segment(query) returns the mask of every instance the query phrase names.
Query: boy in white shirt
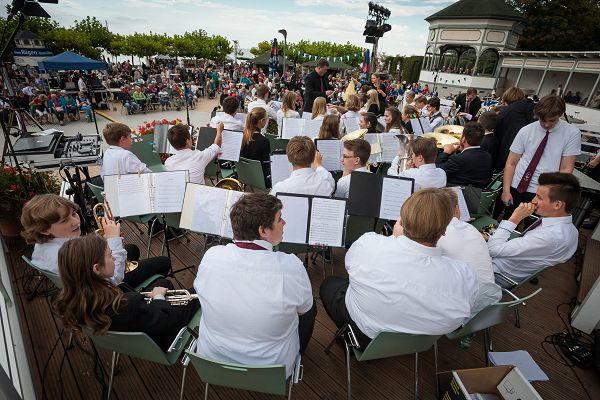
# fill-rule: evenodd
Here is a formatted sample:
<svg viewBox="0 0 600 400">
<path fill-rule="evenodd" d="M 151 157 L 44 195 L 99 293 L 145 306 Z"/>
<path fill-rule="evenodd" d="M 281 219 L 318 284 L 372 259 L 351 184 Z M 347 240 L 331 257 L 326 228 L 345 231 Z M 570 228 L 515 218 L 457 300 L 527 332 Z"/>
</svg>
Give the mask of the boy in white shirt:
<svg viewBox="0 0 600 400">
<path fill-rule="evenodd" d="M 192 140 L 188 125 L 182 124 L 178 124 L 171 127 L 168 132 L 168 139 L 171 145 L 177 152 L 165 161 L 165 166 L 168 171 L 180 170 L 188 170 L 190 182 L 200 184 L 205 184 L 204 175 L 205 169 L 208 164 L 213 161 L 221 150 L 222 136 L 222 132 L 224 128 L 224 123 L 218 122 L 216 129 L 217 133 L 213 144 L 204 150 L 192 150 Z"/>
<path fill-rule="evenodd" d="M 104 153 L 100 175 L 101 173 L 102 179 L 108 175 L 135 173 L 147 173 L 151 171 L 137 156 L 130 151 L 133 144 L 131 133 L 131 129 L 127 125 L 116 122 L 111 122 L 103 129 L 103 136 L 109 147 Z"/>
<path fill-rule="evenodd" d="M 215 128 L 219 122 L 223 123 L 224 129 L 234 131 L 244 131 L 244 124 L 239 120 L 235 118 L 236 113 L 239 107 L 239 100 L 235 97 L 230 96 L 225 98 L 222 105 L 223 113 L 215 116 L 211 119 L 210 123 L 210 127 Z"/>
<path fill-rule="evenodd" d="M 343 176 L 338 180 L 334 197 L 348 198 L 352 171 L 358 171 L 369 172 L 366 165 L 370 156 L 371 148 L 370 143 L 363 139 L 347 140 L 343 144 L 344 147 L 341 161 L 343 166 Z"/>
<path fill-rule="evenodd" d="M 322 155 L 317 151 L 312 139 L 306 136 L 295 136 L 287 143 L 286 152 L 289 161 L 292 165 L 293 169 L 290 177 L 275 184 L 270 193 L 275 196 L 279 192 L 323 196 L 331 196 L 335 186 L 335 182 L 331 174 L 321 165 L 322 161 Z"/>
<path fill-rule="evenodd" d="M 408 169 L 404 171 L 399 172 L 400 155 L 395 157 L 387 173 L 390 175 L 415 179 L 415 191 L 425 188 L 441 188 L 446 186 L 447 180 L 445 170 L 436 167 L 435 163 L 437 156 L 437 149 L 435 139 L 417 137 L 408 144 L 412 154 Z"/>
</svg>

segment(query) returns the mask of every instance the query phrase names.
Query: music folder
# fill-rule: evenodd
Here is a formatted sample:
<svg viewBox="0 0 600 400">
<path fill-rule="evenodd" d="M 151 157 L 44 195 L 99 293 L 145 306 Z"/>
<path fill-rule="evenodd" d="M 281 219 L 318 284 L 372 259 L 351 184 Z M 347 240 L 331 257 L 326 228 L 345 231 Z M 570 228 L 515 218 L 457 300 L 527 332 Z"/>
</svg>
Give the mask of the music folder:
<svg viewBox="0 0 600 400">
<path fill-rule="evenodd" d="M 351 174 L 348 203 L 348 214 L 351 215 L 372 217 L 390 220 L 397 220 L 400 215 L 400 211 L 403 204 L 406 199 L 411 196 L 414 191 L 414 179 L 401 177 L 389 176 L 383 176 L 367 172 L 357 171 L 353 171 Z"/>
<path fill-rule="evenodd" d="M 363 138 L 371 144 L 371 155 L 368 162 L 382 162 L 391 163 L 397 154 L 400 148 L 400 142 L 396 133 L 366 133 Z"/>
<path fill-rule="evenodd" d="M 320 152 L 323 157 L 322 164 L 325 169 L 329 171 L 339 171 L 343 170 L 341 159 L 343 152 L 343 144 L 340 140 L 336 139 L 315 139 L 316 149 Z"/>
<path fill-rule="evenodd" d="M 335 198 L 287 193 L 278 193 L 277 196 L 283 204 L 282 217 L 286 223 L 284 228 L 283 243 L 290 243 L 338 247 L 344 247 L 346 219 L 346 200 Z"/>
<path fill-rule="evenodd" d="M 199 128 L 199 132 L 196 143 L 196 150 L 204 150 L 214 143 L 216 135 L 216 128 L 204 127 Z"/>
</svg>

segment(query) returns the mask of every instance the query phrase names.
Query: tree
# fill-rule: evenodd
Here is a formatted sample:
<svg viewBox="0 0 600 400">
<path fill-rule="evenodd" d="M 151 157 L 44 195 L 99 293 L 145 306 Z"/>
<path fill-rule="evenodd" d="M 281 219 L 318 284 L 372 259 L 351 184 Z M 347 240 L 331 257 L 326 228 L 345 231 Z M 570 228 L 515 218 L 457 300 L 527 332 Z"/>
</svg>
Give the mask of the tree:
<svg viewBox="0 0 600 400">
<path fill-rule="evenodd" d="M 579 51 L 597 50 L 600 46 L 600 0 L 508 0 L 509 3 L 522 13 L 524 20 L 524 30 L 519 40 L 518 47 L 523 50 L 554 51 L 566 50 Z"/>
<path fill-rule="evenodd" d="M 362 53 L 364 49 L 351 43 L 341 44 L 324 41 L 315 42 L 302 40 L 297 43 L 287 43 L 290 52 L 286 52 L 283 43 L 278 43 L 279 50 L 284 52 L 289 59 L 295 58 L 300 63 L 310 60 L 303 54 L 308 54 L 312 56 L 331 57 L 352 56 L 349 60 L 344 59 L 343 61 L 351 65 L 358 66 L 362 61 Z M 266 53 L 271 51 L 272 41 L 263 41 L 258 43 L 256 47 L 251 48 L 250 52 L 256 56 Z"/>
<path fill-rule="evenodd" d="M 409 83 L 418 82 L 422 64 L 424 57 L 422 56 L 411 56 L 409 57 L 404 57 L 402 64 L 402 79 Z"/>
<path fill-rule="evenodd" d="M 88 36 L 84 33 L 76 31 L 72 29 L 60 27 L 46 33 L 44 38 L 48 47 L 55 53 L 59 53 L 65 51 L 72 51 L 83 55 L 93 59 L 101 59 L 101 51 L 91 45 L 91 42 Z"/>
<path fill-rule="evenodd" d="M 108 30 L 106 26 L 102 25 L 101 22 L 94 17 L 87 16 L 86 18 L 80 21 L 75 21 L 73 28 L 74 31 L 86 34 L 88 37 L 92 46 L 96 48 L 108 51 L 110 50 L 110 46 L 113 40 L 114 35 Z"/>
<path fill-rule="evenodd" d="M 211 37 L 207 42 L 208 46 L 207 47 L 206 58 L 219 62 L 223 62 L 230 53 L 234 50 L 228 39 L 220 35 L 216 35 Z"/>
</svg>

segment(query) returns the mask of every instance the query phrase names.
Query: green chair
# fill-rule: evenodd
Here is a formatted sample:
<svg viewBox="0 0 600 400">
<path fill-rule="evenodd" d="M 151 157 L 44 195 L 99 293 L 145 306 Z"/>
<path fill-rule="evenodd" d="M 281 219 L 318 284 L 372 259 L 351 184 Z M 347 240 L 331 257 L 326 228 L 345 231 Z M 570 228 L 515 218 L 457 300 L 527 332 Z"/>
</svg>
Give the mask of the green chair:
<svg viewBox="0 0 600 400">
<path fill-rule="evenodd" d="M 33 264 L 31 260 L 24 255 L 22 255 L 22 259 L 26 264 L 40 273 L 50 280 L 55 286 L 58 289 L 62 289 L 62 282 L 59 275 L 47 270 L 40 268 Z"/>
<path fill-rule="evenodd" d="M 493 176 L 491 181 L 489 185 L 483 190 L 485 191 L 493 191 L 500 190 L 502 189 L 503 177 L 503 172 L 499 172 L 499 173 Z"/>
<path fill-rule="evenodd" d="M 490 225 L 498 226 L 498 221 L 490 216 L 488 216 L 484 215 L 484 216 L 479 217 L 474 220 L 470 222 L 470 224 L 480 231 L 484 228 Z"/>
<path fill-rule="evenodd" d="M 286 379 L 286 370 L 285 365 L 254 366 L 225 363 L 207 359 L 200 356 L 193 351 L 186 350 L 186 356 L 188 357 L 201 379 L 205 384 L 204 400 L 208 399 L 208 393 L 209 385 L 221 386 L 263 393 L 273 394 L 283 396 L 287 395 L 288 400 L 292 398 L 292 389 L 294 384 L 299 382 L 302 378 L 302 367 L 300 363 L 300 355 L 298 355 L 293 373 L 291 377 Z"/>
<path fill-rule="evenodd" d="M 512 286 L 508 288 L 503 288 L 503 292 L 511 297 L 516 300 L 520 300 L 515 294 L 516 290 L 517 291 L 527 283 L 531 281 L 536 278 L 549 267 L 545 267 L 536 271 L 529 276 L 518 282 L 503 274 L 502 273 L 494 272 L 494 275 L 500 277 L 504 280 L 510 283 Z M 520 329 L 520 317 L 518 308 L 515 308 L 515 326 Z M 521 302 L 524 307 L 526 304 L 524 298 Z"/>
<path fill-rule="evenodd" d="M 270 148 L 271 152 L 281 152 L 285 153 L 287 145 L 290 139 L 286 139 L 280 138 L 274 135 L 267 134 L 266 137 L 268 140 L 270 144 Z"/>
<path fill-rule="evenodd" d="M 218 165 L 217 163 L 213 161 L 206 166 L 204 174 L 208 177 L 213 185 L 215 184 L 218 179 Z M 215 181 L 212 181 L 214 177 Z"/>
<path fill-rule="evenodd" d="M 475 216 L 492 216 L 494 211 L 494 207 L 497 199 L 501 193 L 501 188 L 493 191 L 482 191 L 478 211 Z"/>
<path fill-rule="evenodd" d="M 134 141 L 131 148 L 131 152 L 135 154 L 152 172 L 163 172 L 167 170 L 161 160 L 160 155 L 155 151 L 154 144 L 154 135 L 142 135 L 138 141 Z"/>
<path fill-rule="evenodd" d="M 125 355 L 165 365 L 174 365 L 183 353 L 189 342 L 189 348 L 195 348 L 197 338 L 197 334 L 195 330 L 199 325 L 201 314 L 200 309 L 186 327 L 182 328 L 167 351 L 165 353 L 147 334 L 140 332 L 125 332 L 109 331 L 103 335 L 96 335 L 86 326 L 81 327 L 84 334 L 87 336 L 99 347 L 112 352 L 111 366 L 110 371 L 108 393 L 107 399 L 110 399 L 112 388 L 115 368 L 120 355 Z M 183 399 L 183 393 L 187 364 L 184 364 L 184 368 L 182 376 L 180 399 Z"/>
<path fill-rule="evenodd" d="M 516 312 L 519 306 L 525 304 L 524 302 L 537 295 L 543 289 L 539 288 L 538 290 L 523 298 L 518 298 L 512 301 L 506 302 L 500 302 L 489 305 L 473 316 L 458 329 L 446 335 L 447 338 L 451 340 L 458 339 L 465 336 L 484 330 L 484 347 L 486 366 L 489 366 L 489 360 L 488 353 L 493 350 L 490 332 L 490 327 L 503 323 L 507 315 L 514 310 Z"/>
<path fill-rule="evenodd" d="M 242 183 L 253 188 L 256 188 L 267 191 L 264 174 L 261 162 L 257 160 L 253 160 L 240 157 L 239 161 L 236 164 L 237 179 Z"/>
<path fill-rule="evenodd" d="M 347 381 L 347 394 L 348 400 L 352 400 L 351 384 L 350 348 L 352 349 L 357 361 L 366 361 L 392 357 L 414 353 L 415 357 L 415 368 L 414 375 L 415 381 L 414 398 L 418 400 L 418 353 L 429 350 L 433 345 L 434 349 L 434 359 L 436 379 L 436 387 L 437 385 L 437 340 L 442 335 L 418 335 L 395 332 L 380 332 L 369 344 L 364 351 L 359 350 L 358 342 L 352 329 L 349 324 L 345 324 L 336 333 L 333 339 L 325 350 L 327 354 L 337 338 L 343 335 L 346 355 Z"/>
<path fill-rule="evenodd" d="M 375 218 L 371 217 L 361 216 L 356 216 L 352 215 L 347 217 L 346 229 L 345 240 L 346 245 L 350 245 L 365 233 L 369 232 L 373 232 L 375 227 Z"/>
</svg>

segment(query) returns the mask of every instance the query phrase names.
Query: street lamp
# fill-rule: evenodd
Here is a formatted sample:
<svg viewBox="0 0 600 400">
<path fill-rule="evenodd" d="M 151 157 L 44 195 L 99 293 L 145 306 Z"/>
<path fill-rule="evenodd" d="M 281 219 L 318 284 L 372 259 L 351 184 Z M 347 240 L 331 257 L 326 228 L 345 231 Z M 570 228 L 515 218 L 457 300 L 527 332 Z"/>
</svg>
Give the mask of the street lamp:
<svg viewBox="0 0 600 400">
<path fill-rule="evenodd" d="M 286 65 L 287 47 L 287 41 L 286 43 L 287 37 L 287 32 L 285 29 L 281 29 L 277 32 L 283 35 L 284 39 L 284 44 L 285 52 L 283 56 L 283 74 L 285 74 L 286 70 Z"/>
</svg>

